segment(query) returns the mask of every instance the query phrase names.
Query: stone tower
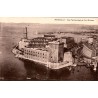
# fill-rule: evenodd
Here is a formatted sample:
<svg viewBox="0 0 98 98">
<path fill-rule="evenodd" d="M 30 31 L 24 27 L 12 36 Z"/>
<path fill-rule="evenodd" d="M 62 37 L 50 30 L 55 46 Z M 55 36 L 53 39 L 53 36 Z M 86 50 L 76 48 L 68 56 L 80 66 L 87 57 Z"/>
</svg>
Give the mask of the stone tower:
<svg viewBox="0 0 98 98">
<path fill-rule="evenodd" d="M 56 63 L 63 62 L 64 54 L 64 43 L 59 41 L 52 41 L 54 42 L 49 42 L 49 61 L 53 63 Z"/>
</svg>

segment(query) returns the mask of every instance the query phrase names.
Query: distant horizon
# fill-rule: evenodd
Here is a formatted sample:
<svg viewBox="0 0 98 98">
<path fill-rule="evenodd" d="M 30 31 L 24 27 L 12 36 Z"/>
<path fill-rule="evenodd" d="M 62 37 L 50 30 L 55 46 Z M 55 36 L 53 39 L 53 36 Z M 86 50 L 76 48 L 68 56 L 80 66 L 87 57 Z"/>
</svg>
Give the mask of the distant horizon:
<svg viewBox="0 0 98 98">
<path fill-rule="evenodd" d="M 50 23 L 52 24 L 48 23 L 31 23 L 27 22 L 29 23 L 23 22 L 18 22 L 20 23 L 16 22 L 0 22 L 0 23 L 9 24 L 33 24 L 46 25 L 80 25 L 93 26 L 98 26 L 98 24 L 60 24 Z"/>
</svg>

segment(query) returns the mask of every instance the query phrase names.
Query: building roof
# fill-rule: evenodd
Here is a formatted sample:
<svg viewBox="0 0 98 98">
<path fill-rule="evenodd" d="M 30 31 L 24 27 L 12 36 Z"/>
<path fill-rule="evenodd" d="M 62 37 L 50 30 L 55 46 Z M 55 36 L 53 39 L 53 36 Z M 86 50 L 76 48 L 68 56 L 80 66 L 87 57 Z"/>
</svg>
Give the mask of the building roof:
<svg viewBox="0 0 98 98">
<path fill-rule="evenodd" d="M 96 56 L 96 49 L 94 45 L 95 44 L 91 44 L 87 42 L 85 42 L 84 45 L 85 46 L 89 49 L 87 51 L 91 50 L 90 51 L 92 52 L 92 57 Z"/>
<path fill-rule="evenodd" d="M 45 43 L 56 40 L 56 38 L 52 38 L 40 37 L 35 37 L 37 38 L 33 38 L 31 41 L 31 43 L 34 42 L 42 43 L 43 41 Z"/>
<path fill-rule="evenodd" d="M 44 51 L 48 51 L 48 48 L 27 48 L 29 47 L 23 49 L 33 50 L 37 50 Z"/>
<path fill-rule="evenodd" d="M 91 50 L 94 50 L 95 52 L 96 49 L 94 45 L 95 44 L 91 44 L 87 42 L 86 42 L 83 44 Z"/>
<path fill-rule="evenodd" d="M 46 48 L 36 48 L 36 50 L 47 51 L 49 50 Z"/>
</svg>

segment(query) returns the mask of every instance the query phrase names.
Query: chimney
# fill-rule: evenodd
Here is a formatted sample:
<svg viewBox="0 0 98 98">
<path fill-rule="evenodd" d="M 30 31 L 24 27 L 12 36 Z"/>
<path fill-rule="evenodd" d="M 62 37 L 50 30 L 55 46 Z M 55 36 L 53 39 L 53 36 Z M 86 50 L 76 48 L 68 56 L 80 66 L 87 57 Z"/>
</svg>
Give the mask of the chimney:
<svg viewBox="0 0 98 98">
<path fill-rule="evenodd" d="M 25 27 L 26 30 L 24 34 L 24 38 L 27 39 L 28 39 L 27 32 L 27 27 Z"/>
</svg>

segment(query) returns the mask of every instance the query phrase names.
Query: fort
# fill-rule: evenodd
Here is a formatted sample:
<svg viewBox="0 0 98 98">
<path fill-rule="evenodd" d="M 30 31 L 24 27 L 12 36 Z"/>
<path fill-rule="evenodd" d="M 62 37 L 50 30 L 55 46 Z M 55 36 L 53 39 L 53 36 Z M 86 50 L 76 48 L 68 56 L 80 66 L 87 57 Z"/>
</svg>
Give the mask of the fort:
<svg viewBox="0 0 98 98">
<path fill-rule="evenodd" d="M 28 39 L 27 29 L 26 27 L 26 32 L 24 34 L 24 38 L 21 39 L 18 44 L 16 49 L 15 47 L 13 50 L 14 55 L 15 53 L 15 57 L 20 58 L 24 60 L 28 60 L 30 61 L 39 63 L 44 65 L 52 69 L 59 69 L 65 67 L 69 67 L 78 65 L 77 61 L 76 61 L 77 59 L 80 64 L 81 60 L 87 64 L 88 65 L 94 66 L 94 70 L 96 70 L 97 66 L 98 58 L 98 53 L 97 49 L 98 45 L 97 42 L 93 37 L 87 36 L 73 35 L 75 36 L 69 34 L 69 36 L 65 36 L 61 35 L 61 36 L 53 34 L 44 34 L 43 37 L 37 37 L 32 39 Z M 96 45 L 95 42 L 95 40 L 96 41 Z M 68 49 L 67 50 L 67 51 L 64 50 Z"/>
<path fill-rule="evenodd" d="M 26 27 L 26 32 L 24 34 L 24 38 L 21 39 L 18 44 L 18 48 L 17 49 L 19 50 L 13 49 L 14 54 L 16 54 L 16 57 L 20 58 L 26 60 L 24 59 L 28 60 L 44 64 L 45 66 L 50 68 L 53 69 L 57 69 L 62 68 L 68 66 L 75 66 L 74 61 L 72 55 L 72 53 L 70 51 L 66 52 L 65 53 L 64 48 L 70 47 L 72 45 L 67 45 L 66 42 L 69 43 L 73 42 L 73 39 L 72 38 L 68 38 L 72 40 L 70 41 L 67 40 L 69 39 L 62 37 L 64 38 L 57 38 L 55 35 L 51 34 L 46 34 L 42 37 L 37 37 L 32 39 L 28 39 L 27 29 Z M 18 53 L 15 53 L 16 52 Z M 68 58 L 70 59 L 67 59 Z"/>
</svg>

